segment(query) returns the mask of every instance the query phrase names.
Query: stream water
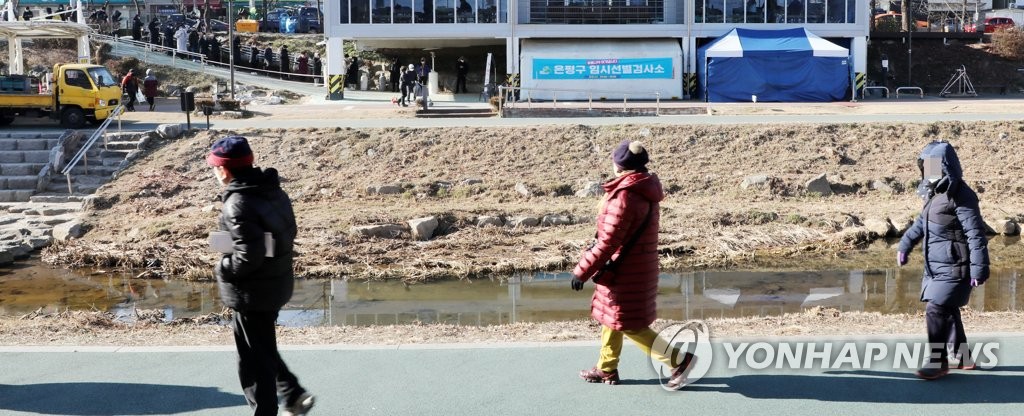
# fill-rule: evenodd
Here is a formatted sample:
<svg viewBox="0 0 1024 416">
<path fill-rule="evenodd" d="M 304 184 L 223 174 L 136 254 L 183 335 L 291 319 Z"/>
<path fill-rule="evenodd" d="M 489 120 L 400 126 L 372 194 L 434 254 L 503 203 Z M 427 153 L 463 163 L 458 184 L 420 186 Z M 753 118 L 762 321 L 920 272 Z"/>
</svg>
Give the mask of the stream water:
<svg viewBox="0 0 1024 416">
<path fill-rule="evenodd" d="M 338 280 L 297 280 L 293 300 L 282 310 L 280 324 L 292 326 L 325 325 L 359 325 L 443 322 L 464 325 L 476 325 L 580 319 L 589 316 L 590 283 L 581 293 L 569 290 L 570 273 L 536 273 L 513 276 L 506 279 L 449 281 L 409 285 L 399 282 L 357 282 Z M 662 273 L 659 283 L 658 308 L 660 318 L 685 320 L 709 317 L 736 317 L 778 315 L 817 306 L 832 307 L 842 310 L 899 313 L 922 311 L 919 297 L 922 268 L 909 266 L 896 269 L 890 264 L 846 270 L 755 271 L 730 270 Z M 133 278 L 134 274 L 102 271 L 54 269 L 32 259 L 0 269 L 0 315 L 18 316 L 40 309 L 50 313 L 67 309 L 110 311 L 120 316 L 131 316 L 134 309 L 161 309 L 169 320 L 222 311 L 215 283 Z M 1024 288 L 1019 288 L 1021 267 L 993 267 L 989 282 L 976 290 L 969 305 L 977 311 L 1017 310 L 1024 306 Z"/>
</svg>

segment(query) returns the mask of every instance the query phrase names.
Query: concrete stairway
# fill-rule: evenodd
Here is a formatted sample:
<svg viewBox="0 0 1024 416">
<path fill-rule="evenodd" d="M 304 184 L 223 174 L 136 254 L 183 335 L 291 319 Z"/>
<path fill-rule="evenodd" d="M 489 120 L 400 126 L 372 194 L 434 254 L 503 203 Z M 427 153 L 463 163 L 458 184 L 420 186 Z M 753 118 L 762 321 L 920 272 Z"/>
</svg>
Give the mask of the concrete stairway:
<svg viewBox="0 0 1024 416">
<path fill-rule="evenodd" d="M 50 149 L 57 145 L 61 133 L 45 134 L 10 133 L 0 135 L 0 202 L 19 202 L 28 201 L 32 194 L 36 192 L 38 177 L 42 169 L 47 163 L 50 156 Z"/>
<path fill-rule="evenodd" d="M 50 176 L 50 183 L 43 192 L 30 197 L 30 201 L 37 203 L 50 203 L 79 202 L 94 192 L 101 186 L 112 179 L 112 175 L 120 169 L 130 154 L 138 149 L 142 141 L 148 137 L 148 133 L 134 132 L 127 133 L 108 133 L 106 146 L 99 140 L 86 154 L 86 159 L 76 165 L 71 171 L 71 188 L 69 192 L 68 179 L 57 170 Z"/>
</svg>

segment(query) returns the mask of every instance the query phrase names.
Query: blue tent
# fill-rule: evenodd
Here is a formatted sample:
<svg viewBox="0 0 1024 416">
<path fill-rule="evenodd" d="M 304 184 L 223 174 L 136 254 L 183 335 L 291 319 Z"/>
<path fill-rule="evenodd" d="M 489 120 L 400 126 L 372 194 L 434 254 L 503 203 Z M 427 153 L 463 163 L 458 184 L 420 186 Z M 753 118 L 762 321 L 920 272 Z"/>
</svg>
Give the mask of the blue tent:
<svg viewBox="0 0 1024 416">
<path fill-rule="evenodd" d="M 710 102 L 728 102 L 751 101 L 755 95 L 757 101 L 784 102 L 822 102 L 842 100 L 850 93 L 851 80 L 849 51 L 815 35 L 802 28 L 778 30 L 757 30 L 737 28 L 698 50 L 697 67 L 700 93 Z"/>
</svg>

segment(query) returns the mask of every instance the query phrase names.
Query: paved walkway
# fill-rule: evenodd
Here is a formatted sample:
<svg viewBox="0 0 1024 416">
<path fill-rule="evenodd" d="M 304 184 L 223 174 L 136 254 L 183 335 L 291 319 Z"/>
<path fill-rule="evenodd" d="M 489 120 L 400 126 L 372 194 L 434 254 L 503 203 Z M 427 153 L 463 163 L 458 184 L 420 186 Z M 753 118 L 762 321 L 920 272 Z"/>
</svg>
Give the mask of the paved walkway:
<svg viewBox="0 0 1024 416">
<path fill-rule="evenodd" d="M 284 353 L 285 359 L 306 387 L 318 396 L 314 415 L 598 415 L 659 414 L 730 415 L 1020 415 L 1024 402 L 1020 389 L 1024 376 L 1024 335 L 995 335 L 971 336 L 971 342 L 998 342 L 998 365 L 991 370 L 959 371 L 939 381 L 927 382 L 915 379 L 909 369 L 892 369 L 891 360 L 880 360 L 869 369 L 846 368 L 833 370 L 728 370 L 725 344 L 714 344 L 714 361 L 709 375 L 680 392 L 664 392 L 651 368 L 635 346 L 626 345 L 620 370 L 625 380 L 622 385 L 587 384 L 576 377 L 577 371 L 593 364 L 597 353 L 596 342 L 530 345 L 442 345 L 310 347 L 290 347 Z M 247 412 L 235 375 L 234 352 L 229 348 L 142 348 L 33 347 L 27 348 L 0 348 L 0 413 L 7 415 L 141 415 L 148 414 L 241 415 Z M 898 339 L 884 339 L 890 346 Z"/>
</svg>

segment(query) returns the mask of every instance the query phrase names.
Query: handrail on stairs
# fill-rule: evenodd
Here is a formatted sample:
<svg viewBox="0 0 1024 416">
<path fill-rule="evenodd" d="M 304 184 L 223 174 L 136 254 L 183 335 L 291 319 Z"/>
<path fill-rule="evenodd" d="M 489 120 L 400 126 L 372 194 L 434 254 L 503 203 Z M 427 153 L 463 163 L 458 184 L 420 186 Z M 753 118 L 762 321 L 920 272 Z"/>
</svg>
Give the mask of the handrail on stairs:
<svg viewBox="0 0 1024 416">
<path fill-rule="evenodd" d="M 113 109 L 110 114 L 91 135 L 84 145 L 82 145 L 80 149 L 69 161 L 61 172 L 66 178 L 69 190 L 69 194 L 74 194 L 71 182 L 71 171 L 79 162 L 84 160 L 84 170 L 88 175 L 87 158 L 86 154 L 99 138 L 104 136 L 104 133 L 116 116 L 119 120 L 121 114 L 124 110 L 123 104 L 119 104 Z"/>
</svg>

